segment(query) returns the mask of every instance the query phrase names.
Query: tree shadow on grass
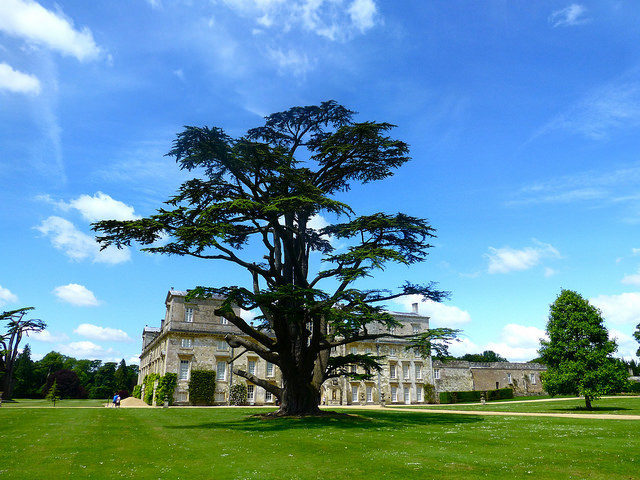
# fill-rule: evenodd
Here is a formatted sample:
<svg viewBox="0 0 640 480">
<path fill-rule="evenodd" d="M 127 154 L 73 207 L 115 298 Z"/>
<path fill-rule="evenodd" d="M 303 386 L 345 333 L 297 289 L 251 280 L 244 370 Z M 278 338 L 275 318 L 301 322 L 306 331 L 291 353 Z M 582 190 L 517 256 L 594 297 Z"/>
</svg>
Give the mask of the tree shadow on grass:
<svg viewBox="0 0 640 480">
<path fill-rule="evenodd" d="M 404 426 L 422 426 L 463 424 L 481 422 L 484 418 L 475 415 L 437 414 L 406 412 L 387 412 L 359 411 L 346 416 L 334 417 L 329 416 L 296 418 L 260 418 L 253 416 L 245 417 L 238 420 L 179 425 L 164 425 L 168 429 L 228 429 L 241 430 L 249 432 L 273 432 L 300 429 L 306 430 L 327 428 L 360 430 L 375 429 L 398 429 Z"/>
</svg>

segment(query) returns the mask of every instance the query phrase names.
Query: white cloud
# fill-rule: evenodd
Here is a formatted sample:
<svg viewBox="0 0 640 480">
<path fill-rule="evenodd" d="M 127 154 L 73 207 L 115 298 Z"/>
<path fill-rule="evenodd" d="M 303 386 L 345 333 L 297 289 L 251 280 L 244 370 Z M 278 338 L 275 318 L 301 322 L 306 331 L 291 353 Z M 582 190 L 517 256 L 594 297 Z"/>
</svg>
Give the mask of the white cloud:
<svg viewBox="0 0 640 480">
<path fill-rule="evenodd" d="M 128 359 L 127 364 L 128 365 L 136 364 L 137 365 L 139 364 L 140 360 L 139 356 L 133 356 Z"/>
<path fill-rule="evenodd" d="M 313 67 L 306 54 L 302 54 L 292 49 L 287 50 L 267 48 L 268 57 L 277 65 L 281 73 L 290 72 L 297 76 L 303 76 Z"/>
<path fill-rule="evenodd" d="M 76 210 L 88 221 L 93 222 L 110 219 L 117 220 L 132 220 L 142 218 L 134 213 L 134 207 L 114 199 L 110 196 L 98 190 L 93 196 L 84 194 L 68 202 L 53 200 L 50 195 L 41 195 L 36 198 L 48 202 L 65 211 L 72 209 Z"/>
<path fill-rule="evenodd" d="M 118 358 L 115 351 L 111 348 L 106 349 L 101 346 L 89 341 L 80 341 L 76 342 L 71 342 L 67 344 L 61 344 L 57 345 L 57 348 L 60 353 L 77 358 L 84 359 L 114 360 Z"/>
<path fill-rule="evenodd" d="M 640 293 L 636 292 L 630 292 L 617 295 L 601 295 L 588 300 L 591 304 L 599 308 L 602 312 L 604 319 L 614 324 L 634 326 L 640 322 Z"/>
<path fill-rule="evenodd" d="M 590 20 L 584 16 L 587 10 L 583 5 L 577 4 L 570 4 L 568 7 L 555 11 L 550 15 L 549 20 L 553 27 L 568 26 L 574 26 L 586 23 Z"/>
<path fill-rule="evenodd" d="M 158 9 L 162 7 L 162 5 L 161 0 L 147 0 L 147 3 L 154 9 Z"/>
<path fill-rule="evenodd" d="M 638 349 L 638 342 L 632 336 L 615 329 L 609 329 L 609 338 L 615 340 L 618 346 L 618 349 L 615 355 L 627 359 L 631 359 L 636 357 L 636 353 Z"/>
<path fill-rule="evenodd" d="M 118 264 L 130 260 L 130 252 L 128 248 L 118 249 L 112 246 L 100 251 L 100 247 L 94 238 L 78 230 L 74 224 L 63 218 L 56 216 L 51 216 L 42 222 L 36 229 L 49 238 L 53 246 L 57 249 L 61 250 L 74 261 L 80 261 L 89 258 L 95 263 L 99 263 Z"/>
<path fill-rule="evenodd" d="M 68 336 L 63 333 L 54 333 L 48 330 L 44 330 L 39 332 L 29 332 L 28 337 L 32 340 L 48 343 L 58 342 L 62 342 L 68 340 Z"/>
<path fill-rule="evenodd" d="M 640 285 L 640 273 L 635 273 L 637 274 L 632 274 L 626 275 L 622 278 L 621 283 L 629 285 Z"/>
<path fill-rule="evenodd" d="M 95 340 L 124 342 L 131 342 L 132 340 L 126 332 L 122 330 L 85 323 L 78 326 L 74 331 L 74 333 L 87 338 Z"/>
<path fill-rule="evenodd" d="M 558 273 L 557 270 L 554 269 L 549 267 L 545 267 L 544 274 L 545 277 L 550 277 L 557 274 Z"/>
<path fill-rule="evenodd" d="M 0 91 L 5 90 L 9 92 L 33 95 L 38 95 L 41 90 L 40 82 L 37 77 L 15 70 L 9 65 L 5 63 L 0 63 Z"/>
<path fill-rule="evenodd" d="M 483 351 L 481 347 L 472 341 L 465 337 L 457 339 L 460 340 L 452 342 L 449 346 L 449 351 L 450 355 L 457 357 L 463 356 L 468 353 L 479 353 Z"/>
<path fill-rule="evenodd" d="M 522 249 L 515 249 L 508 247 L 499 248 L 489 247 L 490 253 L 484 255 L 489 260 L 488 273 L 492 274 L 526 270 L 538 265 L 543 258 L 559 258 L 560 254 L 552 245 L 534 241 L 537 246 L 531 247 L 526 247 Z"/>
<path fill-rule="evenodd" d="M 371 28 L 375 25 L 375 19 L 377 11 L 376 5 L 373 0 L 354 0 L 348 9 L 349 14 L 353 25 L 363 32 Z"/>
<path fill-rule="evenodd" d="M 0 287 L 0 306 L 1 306 L 18 302 L 18 297 L 8 289 L 1 286 Z"/>
<path fill-rule="evenodd" d="M 404 311 L 410 312 L 413 303 L 417 303 L 420 315 L 430 316 L 430 326 L 449 327 L 455 327 L 471 322 L 471 315 L 466 311 L 454 306 L 429 300 L 423 301 L 419 295 L 407 295 L 393 300 L 394 304 L 402 305 Z"/>
<path fill-rule="evenodd" d="M 56 287 L 52 292 L 60 299 L 75 306 L 96 306 L 100 303 L 95 296 L 93 292 L 88 289 L 84 286 L 79 284 L 69 283 L 71 284 Z"/>
<path fill-rule="evenodd" d="M 91 31 L 86 27 L 79 30 L 75 29 L 71 20 L 65 17 L 60 13 L 55 13 L 45 8 L 33 0 L 1 0 L 0 5 L 0 30 L 6 34 L 19 38 L 31 44 L 41 45 L 66 55 L 72 56 L 81 61 L 97 58 L 101 51 L 95 42 Z"/>
<path fill-rule="evenodd" d="M 543 338 L 547 338 L 546 332 L 543 330 L 533 326 L 527 326 L 516 324 L 508 324 L 503 327 L 501 334 L 501 337 L 504 342 L 512 347 L 533 348 L 537 349 L 539 346 L 539 340 Z"/>
</svg>

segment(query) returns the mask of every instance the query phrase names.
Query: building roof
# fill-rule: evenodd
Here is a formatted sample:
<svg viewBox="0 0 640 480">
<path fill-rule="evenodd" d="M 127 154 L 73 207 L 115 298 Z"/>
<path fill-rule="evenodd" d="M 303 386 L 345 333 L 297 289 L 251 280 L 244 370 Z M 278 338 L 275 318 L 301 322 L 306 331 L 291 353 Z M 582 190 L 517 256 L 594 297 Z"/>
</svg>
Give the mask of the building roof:
<svg viewBox="0 0 640 480">
<path fill-rule="evenodd" d="M 451 368 L 474 369 L 512 370 L 546 370 L 547 366 L 536 363 L 514 362 L 472 362 L 456 360 L 447 361 L 437 360 L 433 360 L 433 366 L 439 368 Z"/>
</svg>

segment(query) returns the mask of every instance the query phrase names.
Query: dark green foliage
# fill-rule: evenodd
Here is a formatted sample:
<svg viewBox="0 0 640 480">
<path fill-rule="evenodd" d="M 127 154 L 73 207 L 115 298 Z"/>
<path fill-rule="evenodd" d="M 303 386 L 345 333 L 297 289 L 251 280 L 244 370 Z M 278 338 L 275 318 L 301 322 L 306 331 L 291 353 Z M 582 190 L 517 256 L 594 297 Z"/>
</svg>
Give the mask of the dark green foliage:
<svg viewBox="0 0 640 480">
<path fill-rule="evenodd" d="M 215 400 L 215 384 L 216 372 L 209 370 L 192 370 L 189 382 L 189 400 L 192 405 L 213 405 Z"/>
<path fill-rule="evenodd" d="M 490 350 L 486 350 L 481 354 L 466 354 L 458 358 L 458 360 L 473 362 L 507 362 L 508 360 L 495 352 Z"/>
<path fill-rule="evenodd" d="M 59 392 L 57 384 L 58 383 L 54 380 L 53 382 L 47 391 L 45 398 L 47 400 L 51 402 L 52 402 L 53 406 L 55 406 L 56 401 L 60 400 Z"/>
<path fill-rule="evenodd" d="M 231 405 L 247 405 L 247 386 L 243 383 L 238 383 L 233 385 L 230 389 L 229 396 L 229 401 Z"/>
<path fill-rule="evenodd" d="M 627 388 L 624 390 L 628 393 L 631 393 L 640 394 L 640 382 L 629 382 Z"/>
<path fill-rule="evenodd" d="M 437 403 L 437 399 L 435 386 L 432 384 L 428 383 L 424 384 L 424 397 L 426 402 L 430 404 L 432 404 Z"/>
<path fill-rule="evenodd" d="M 634 333 L 633 334 L 634 338 L 640 343 L 640 322 L 636 327 L 636 329 Z M 636 356 L 640 357 L 640 347 L 639 347 L 636 353 Z"/>
<path fill-rule="evenodd" d="M 173 404 L 173 399 L 175 388 L 177 384 L 177 374 L 173 373 L 167 373 L 158 379 L 158 384 L 156 392 L 156 405 L 163 405 L 167 401 L 169 405 Z"/>
<path fill-rule="evenodd" d="M 160 379 L 160 375 L 155 373 L 150 374 L 146 375 L 143 381 L 144 387 L 144 395 L 143 399 L 148 405 L 152 405 L 153 399 L 154 387 L 155 381 Z"/>
<path fill-rule="evenodd" d="M 393 292 L 382 289 L 359 290 L 354 282 L 371 277 L 390 263 L 409 266 L 425 260 L 436 232 L 427 220 L 400 213 L 369 212 L 359 217 L 343 199 L 352 186 L 385 179 L 409 160 L 407 144 L 388 135 L 394 126 L 383 122 L 354 122 L 355 113 L 330 100 L 317 106 L 297 107 L 265 117 L 265 124 L 236 139 L 229 136 L 219 127 L 187 127 L 178 135 L 168 155 L 175 158 L 181 169 L 202 175 L 183 183 L 177 192 L 154 215 L 137 220 L 106 220 L 92 224 L 102 248 L 128 246 L 138 241 L 148 252 L 230 262 L 248 271 L 246 287 L 195 287 L 186 299 L 222 296 L 227 300 L 215 312 L 243 331 L 243 336 L 227 335 L 227 341 L 233 348 L 243 348 L 280 367 L 283 377 L 283 388 L 236 368 L 234 373 L 267 390 L 281 400 L 280 414 L 317 413 L 323 381 L 352 372 L 364 378 L 379 367 L 379 359 L 372 356 L 329 357 L 330 349 L 349 343 L 386 337 L 407 338 L 419 355 L 446 354 L 447 344 L 457 333 L 445 327 L 414 335 L 394 335 L 390 331 L 399 324 L 385 309 L 384 303 L 404 295 L 416 295 L 439 302 L 448 295 L 431 282 L 420 285 L 407 282 Z M 261 310 L 252 326 L 234 313 L 234 305 L 246 310 Z M 323 228 L 313 227 L 318 214 L 335 221 Z M 332 237 L 347 246 L 338 251 L 331 242 Z M 169 241 L 159 246 L 155 240 L 165 236 Z"/>
<path fill-rule="evenodd" d="M 616 343 L 609 339 L 600 311 L 575 291 L 563 290 L 551 306 L 547 326 L 548 341 L 543 340 L 539 352 L 548 368 L 541 376 L 545 390 L 552 395 L 569 394 L 585 396 L 586 408 L 591 409 L 591 401 L 598 398 L 602 395 L 621 391 L 626 384 L 628 375 L 624 364 L 611 356 L 617 349 Z"/>
<path fill-rule="evenodd" d="M 59 396 L 64 399 L 76 399 L 87 398 L 87 393 L 81 384 L 77 374 L 73 370 L 64 369 L 51 373 L 44 387 L 44 391 L 49 391 L 54 383 L 56 383 Z"/>
<path fill-rule="evenodd" d="M 36 385 L 35 364 L 31 359 L 31 352 L 29 344 L 26 344 L 22 351 L 18 356 L 15 363 L 14 374 L 14 388 L 13 393 L 15 398 L 31 398 L 36 396 L 39 385 Z"/>
<path fill-rule="evenodd" d="M 440 393 L 439 397 L 442 404 L 463 403 L 477 402 L 481 400 L 482 396 L 484 396 L 485 400 L 489 401 L 514 398 L 513 389 L 509 388 L 505 388 L 501 389 L 497 389 L 484 391 L 466 391 L 444 392 Z"/>
<path fill-rule="evenodd" d="M 142 385 L 135 385 L 132 392 L 132 396 L 139 399 L 141 398 L 142 389 Z"/>
<path fill-rule="evenodd" d="M 117 390 L 115 380 L 116 362 L 107 362 L 96 371 L 92 385 L 89 394 L 91 398 L 111 398 Z"/>
</svg>

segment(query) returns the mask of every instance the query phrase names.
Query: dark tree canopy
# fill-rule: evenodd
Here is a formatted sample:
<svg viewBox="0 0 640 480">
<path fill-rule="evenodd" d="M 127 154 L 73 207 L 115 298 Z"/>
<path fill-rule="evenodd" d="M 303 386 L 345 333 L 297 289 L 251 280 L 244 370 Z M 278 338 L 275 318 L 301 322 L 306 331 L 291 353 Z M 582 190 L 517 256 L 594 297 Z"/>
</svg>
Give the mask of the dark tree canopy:
<svg viewBox="0 0 640 480">
<path fill-rule="evenodd" d="M 640 343 L 640 325 L 639 323 L 636 327 L 636 329 L 633 335 L 634 335 L 635 339 Z M 640 357 L 640 347 L 639 347 L 636 353 L 636 356 Z"/>
<path fill-rule="evenodd" d="M 471 362 L 507 362 L 508 360 L 497 353 L 491 350 L 487 350 L 480 354 L 466 354 L 458 359 Z"/>
<path fill-rule="evenodd" d="M 87 392 L 81 384 L 79 377 L 73 370 L 63 369 L 50 374 L 45 385 L 44 390 L 48 392 L 54 383 L 56 383 L 57 392 L 59 397 L 63 399 L 78 399 L 87 398 Z"/>
<path fill-rule="evenodd" d="M 376 212 L 358 216 L 342 199 L 351 187 L 384 179 L 409 160 L 407 144 L 388 135 L 394 125 L 382 122 L 354 122 L 355 113 L 330 100 L 318 106 L 296 107 L 266 117 L 265 124 L 236 139 L 229 136 L 219 127 L 187 127 L 179 133 L 168 155 L 175 158 L 181 168 L 200 175 L 184 183 L 155 215 L 132 221 L 105 220 L 92 225 L 103 248 L 128 246 L 134 241 L 141 243 L 148 252 L 226 261 L 246 269 L 250 275 L 249 286 L 202 286 L 192 289 L 189 298 L 205 298 L 222 295 L 226 300 L 217 313 L 241 330 L 245 336 L 228 335 L 226 341 L 233 347 L 242 347 L 279 366 L 283 376 L 282 388 L 238 369 L 235 373 L 273 393 L 281 402 L 280 414 L 318 413 L 320 385 L 328 378 L 347 375 L 363 378 L 380 368 L 379 358 L 368 355 L 330 356 L 331 348 L 357 341 L 395 336 L 389 331 L 398 323 L 383 307 L 383 302 L 411 293 L 440 302 L 446 295 L 429 282 L 422 285 L 407 282 L 394 292 L 383 289 L 358 290 L 356 283 L 393 263 L 409 266 L 425 260 L 435 231 L 426 220 L 401 213 Z M 416 349 L 425 355 L 435 348 L 441 352 L 455 332 L 449 329 L 435 329 L 423 334 L 410 336 Z M 251 325 L 233 313 L 233 304 L 247 310 L 259 309 L 258 325 Z M 338 220 L 321 229 L 314 227 L 314 217 L 321 214 Z M 311 253 L 316 252 L 323 267 L 315 271 Z M 338 240 L 348 246 L 337 250 L 330 239 Z M 361 368 L 352 373 L 352 366 Z M 169 242 L 157 244 L 163 238 Z"/>
<path fill-rule="evenodd" d="M 25 318 L 34 307 L 26 307 L 0 313 L 0 325 L 7 323 L 4 327 L 5 332 L 0 334 L 0 387 L 4 393 L 2 398 L 11 399 L 13 394 L 13 377 L 16 360 L 19 352 L 19 346 L 24 335 L 27 335 L 32 332 L 38 332 L 43 330 L 47 327 L 44 321 L 37 319 L 27 319 Z"/>
<path fill-rule="evenodd" d="M 549 369 L 542 374 L 543 385 L 551 395 L 562 394 L 574 394 L 584 396 L 587 408 L 591 410 L 591 401 L 604 394 L 619 391 L 625 386 L 627 374 L 623 363 L 611 356 L 617 349 L 616 341 L 610 340 L 600 312 L 578 293 L 570 290 L 563 290 L 551 306 L 547 326 L 548 341 L 542 339 L 539 353 Z"/>
</svg>

